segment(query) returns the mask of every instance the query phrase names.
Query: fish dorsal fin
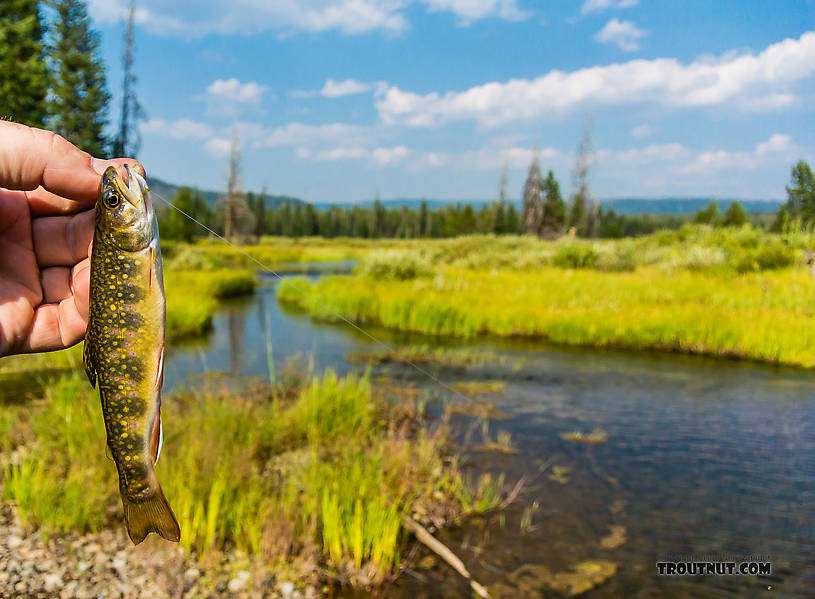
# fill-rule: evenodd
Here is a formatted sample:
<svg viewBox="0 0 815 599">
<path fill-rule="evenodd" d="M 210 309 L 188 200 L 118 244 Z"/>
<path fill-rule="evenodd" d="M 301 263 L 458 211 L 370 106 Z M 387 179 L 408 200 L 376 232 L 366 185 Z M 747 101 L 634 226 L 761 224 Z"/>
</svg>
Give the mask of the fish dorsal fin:
<svg viewBox="0 0 815 599">
<path fill-rule="evenodd" d="M 151 436 L 151 450 L 154 464 L 156 464 L 158 461 L 163 443 L 163 430 L 160 412 L 157 413 Z"/>
<path fill-rule="evenodd" d="M 92 332 L 90 327 L 86 333 L 83 351 L 83 363 L 85 371 L 92 387 L 96 387 L 96 368 L 94 359 L 92 345 L 93 347 Z"/>
</svg>

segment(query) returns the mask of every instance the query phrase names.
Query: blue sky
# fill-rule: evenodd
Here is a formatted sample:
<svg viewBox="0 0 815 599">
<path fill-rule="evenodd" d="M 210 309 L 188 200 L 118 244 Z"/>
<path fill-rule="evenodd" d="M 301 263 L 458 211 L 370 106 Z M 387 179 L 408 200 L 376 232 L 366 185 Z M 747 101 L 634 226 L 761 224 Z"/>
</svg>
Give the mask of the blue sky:
<svg viewBox="0 0 815 599">
<path fill-rule="evenodd" d="M 181 184 L 217 189 L 225 188 L 228 148 L 235 134 L 241 146 L 243 187 L 320 202 L 351 202 L 373 197 L 495 198 L 503 165 L 508 167 L 510 196 L 518 198 L 534 147 L 538 147 L 543 169 L 553 168 L 565 193 L 569 193 L 574 154 L 588 122 L 594 150 L 590 181 L 595 197 L 705 196 L 782 199 L 792 163 L 801 157 L 815 164 L 815 2 L 588 0 L 551 2 L 513 0 L 143 0 L 138 3 L 136 37 L 137 92 L 146 112 L 140 158 L 151 174 Z M 120 86 L 123 0 L 89 0 L 89 10 L 102 37 L 103 57 L 110 68 L 109 85 L 115 94 Z M 118 119 L 117 100 L 110 117 Z"/>
</svg>

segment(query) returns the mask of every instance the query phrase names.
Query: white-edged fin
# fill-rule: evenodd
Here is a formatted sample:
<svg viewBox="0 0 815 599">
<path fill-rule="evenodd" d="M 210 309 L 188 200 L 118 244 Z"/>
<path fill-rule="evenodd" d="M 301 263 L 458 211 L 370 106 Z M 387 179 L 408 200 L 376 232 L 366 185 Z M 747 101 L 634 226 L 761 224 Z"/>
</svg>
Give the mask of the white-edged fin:
<svg viewBox="0 0 815 599">
<path fill-rule="evenodd" d="M 165 347 L 163 343 L 160 348 L 159 358 L 158 363 L 155 382 L 154 383 L 154 390 L 159 390 L 163 382 L 164 356 Z"/>
<path fill-rule="evenodd" d="M 158 460 L 160 456 L 163 445 L 163 425 L 159 416 L 159 430 L 158 441 L 154 461 L 154 465 L 157 464 Z"/>
<path fill-rule="evenodd" d="M 163 429 L 160 412 L 156 417 L 156 421 L 153 432 L 151 436 L 151 446 L 153 461 L 155 465 L 157 463 L 160 455 L 163 443 Z"/>
</svg>

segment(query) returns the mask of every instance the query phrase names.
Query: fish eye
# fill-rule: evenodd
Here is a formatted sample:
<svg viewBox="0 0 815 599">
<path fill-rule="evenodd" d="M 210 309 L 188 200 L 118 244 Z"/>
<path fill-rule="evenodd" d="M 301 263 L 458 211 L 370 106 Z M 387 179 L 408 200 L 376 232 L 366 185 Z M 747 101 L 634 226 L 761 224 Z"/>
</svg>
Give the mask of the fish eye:
<svg viewBox="0 0 815 599">
<path fill-rule="evenodd" d="M 121 199 L 119 195 L 114 192 L 104 194 L 103 199 L 104 204 L 107 208 L 112 210 L 118 208 L 121 203 Z"/>
</svg>

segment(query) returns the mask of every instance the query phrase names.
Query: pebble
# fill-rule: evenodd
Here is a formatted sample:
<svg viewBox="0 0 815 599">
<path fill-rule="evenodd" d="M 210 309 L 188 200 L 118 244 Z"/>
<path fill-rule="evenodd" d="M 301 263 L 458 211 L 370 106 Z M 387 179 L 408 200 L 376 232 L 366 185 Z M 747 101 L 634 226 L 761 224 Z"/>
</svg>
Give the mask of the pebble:
<svg viewBox="0 0 815 599">
<path fill-rule="evenodd" d="M 191 583 L 197 580 L 200 576 L 200 572 L 198 568 L 193 567 L 188 569 L 187 569 L 184 576 L 186 581 Z"/>
<path fill-rule="evenodd" d="M 43 586 L 45 591 L 49 593 L 55 593 L 63 585 L 63 581 L 61 576 L 55 573 L 46 575 L 43 580 Z"/>
<path fill-rule="evenodd" d="M 230 580 L 227 587 L 229 591 L 233 593 L 237 593 L 242 591 L 246 589 L 250 576 L 250 572 L 243 570 L 237 572 L 235 577 Z"/>
<path fill-rule="evenodd" d="M 291 582 L 286 581 L 281 583 L 278 588 L 281 594 L 284 599 L 293 599 L 293 595 L 295 590 L 295 585 Z"/>
</svg>

